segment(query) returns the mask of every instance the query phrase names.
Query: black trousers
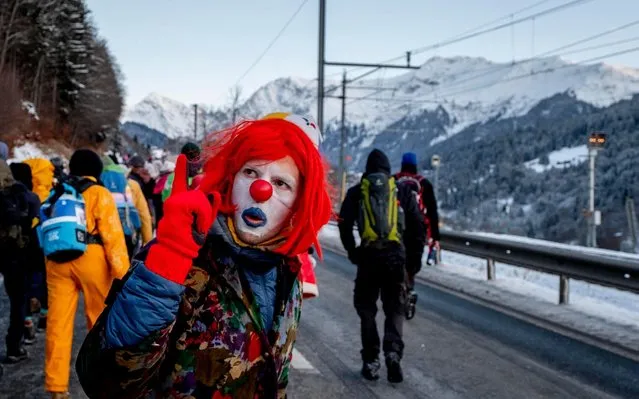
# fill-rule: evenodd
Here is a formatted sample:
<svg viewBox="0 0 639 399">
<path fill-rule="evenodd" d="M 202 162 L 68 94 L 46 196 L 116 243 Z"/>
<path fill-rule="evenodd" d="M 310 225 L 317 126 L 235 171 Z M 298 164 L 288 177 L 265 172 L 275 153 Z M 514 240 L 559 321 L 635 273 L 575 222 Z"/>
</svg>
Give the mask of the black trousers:
<svg viewBox="0 0 639 399">
<path fill-rule="evenodd" d="M 37 298 L 41 305 L 42 309 L 48 309 L 48 293 L 46 281 L 46 275 L 45 258 L 44 253 L 39 243 L 35 231 L 33 231 L 32 237 L 25 255 L 27 271 L 27 284 L 28 290 L 27 295 L 27 299 L 33 298 Z"/>
<path fill-rule="evenodd" d="M 16 260 L 3 259 L 3 263 L 1 268 L 4 276 L 4 284 L 10 303 L 9 328 L 6 337 L 6 342 L 7 352 L 14 353 L 18 351 L 21 345 L 24 332 L 24 324 L 27 308 L 27 289 L 28 287 L 27 274 L 23 265 Z"/>
<path fill-rule="evenodd" d="M 354 296 L 354 304 L 361 321 L 362 361 L 369 362 L 377 359 L 380 351 L 380 339 L 376 323 L 377 301 L 381 295 L 382 307 L 385 315 L 383 345 L 382 349 L 385 355 L 396 352 L 400 357 L 403 355 L 404 343 L 402 338 L 405 313 L 406 294 L 405 283 L 405 258 L 402 250 L 395 250 L 387 252 L 371 251 L 362 250 L 355 283 Z"/>
</svg>

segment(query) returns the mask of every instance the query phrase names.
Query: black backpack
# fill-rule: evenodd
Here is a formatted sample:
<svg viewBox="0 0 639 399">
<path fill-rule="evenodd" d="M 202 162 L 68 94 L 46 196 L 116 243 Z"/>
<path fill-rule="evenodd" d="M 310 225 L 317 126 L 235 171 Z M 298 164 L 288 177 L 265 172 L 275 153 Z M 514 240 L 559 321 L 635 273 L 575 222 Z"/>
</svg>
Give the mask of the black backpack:
<svg viewBox="0 0 639 399">
<path fill-rule="evenodd" d="M 29 241 L 29 235 L 28 228 L 31 224 L 29 217 L 29 205 L 27 196 L 28 192 L 27 188 L 20 184 L 14 184 L 1 190 L 0 191 L 0 247 L 6 250 L 15 249 L 21 249 L 26 247 Z"/>
</svg>

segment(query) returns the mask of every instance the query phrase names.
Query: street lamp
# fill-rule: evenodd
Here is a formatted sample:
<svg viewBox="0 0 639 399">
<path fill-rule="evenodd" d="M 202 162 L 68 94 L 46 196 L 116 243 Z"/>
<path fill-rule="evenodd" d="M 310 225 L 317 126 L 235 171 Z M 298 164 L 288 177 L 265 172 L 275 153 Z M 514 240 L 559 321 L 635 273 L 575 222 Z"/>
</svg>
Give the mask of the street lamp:
<svg viewBox="0 0 639 399">
<path fill-rule="evenodd" d="M 437 198 L 438 185 L 439 175 L 439 169 L 441 164 L 441 160 L 439 155 L 433 155 L 431 159 L 431 164 L 435 171 L 435 176 L 434 187 L 435 197 Z"/>
<path fill-rule="evenodd" d="M 589 206 L 587 214 L 588 216 L 588 224 L 587 245 L 590 247 L 597 247 L 596 229 L 601 224 L 601 213 L 599 210 L 595 210 L 595 164 L 597 153 L 604 148 L 607 140 L 605 132 L 594 132 L 589 135 L 588 141 L 589 171 Z"/>
</svg>

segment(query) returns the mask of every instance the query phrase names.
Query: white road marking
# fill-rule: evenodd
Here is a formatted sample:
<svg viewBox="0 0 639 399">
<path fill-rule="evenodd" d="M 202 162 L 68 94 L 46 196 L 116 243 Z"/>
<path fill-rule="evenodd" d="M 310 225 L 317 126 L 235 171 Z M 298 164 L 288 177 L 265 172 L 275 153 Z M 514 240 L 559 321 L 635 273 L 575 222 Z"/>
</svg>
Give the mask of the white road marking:
<svg viewBox="0 0 639 399">
<path fill-rule="evenodd" d="M 293 350 L 293 354 L 291 362 L 291 367 L 298 370 L 308 373 L 319 374 L 319 371 L 301 354 L 298 350 L 294 348 Z"/>
</svg>

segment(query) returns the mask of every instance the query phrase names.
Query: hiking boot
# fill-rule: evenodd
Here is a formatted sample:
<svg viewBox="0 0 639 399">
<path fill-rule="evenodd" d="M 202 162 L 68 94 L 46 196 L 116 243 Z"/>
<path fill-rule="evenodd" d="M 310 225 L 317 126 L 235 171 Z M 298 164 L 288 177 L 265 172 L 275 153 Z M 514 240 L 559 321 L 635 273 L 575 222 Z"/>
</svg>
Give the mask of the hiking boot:
<svg viewBox="0 0 639 399">
<path fill-rule="evenodd" d="M 414 318 L 416 310 L 417 294 L 415 291 L 411 290 L 409 293 L 407 298 L 406 309 L 405 315 L 407 320 Z"/>
<path fill-rule="evenodd" d="M 387 378 L 389 382 L 394 383 L 399 383 L 403 381 L 403 375 L 400 363 L 400 358 L 399 354 L 395 353 L 391 353 L 386 356 Z"/>
<path fill-rule="evenodd" d="M 70 396 L 68 392 L 51 392 L 51 399 L 70 399 Z"/>
<path fill-rule="evenodd" d="M 366 380 L 374 381 L 379 379 L 379 374 L 380 364 L 378 359 L 371 362 L 363 362 L 362 375 Z"/>
<path fill-rule="evenodd" d="M 26 319 L 24 323 L 24 343 L 27 345 L 31 345 L 35 343 L 36 339 L 36 329 L 32 319 Z"/>
<path fill-rule="evenodd" d="M 40 332 L 42 332 L 46 330 L 47 321 L 47 317 L 46 314 L 41 314 L 38 320 L 37 329 Z"/>
<path fill-rule="evenodd" d="M 13 364 L 18 363 L 28 358 L 28 353 L 25 349 L 21 347 L 16 351 L 11 351 L 7 350 L 7 355 L 4 361 L 5 364 Z"/>
</svg>

